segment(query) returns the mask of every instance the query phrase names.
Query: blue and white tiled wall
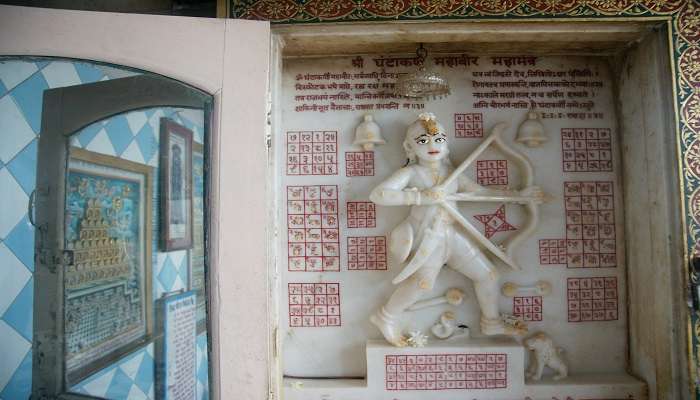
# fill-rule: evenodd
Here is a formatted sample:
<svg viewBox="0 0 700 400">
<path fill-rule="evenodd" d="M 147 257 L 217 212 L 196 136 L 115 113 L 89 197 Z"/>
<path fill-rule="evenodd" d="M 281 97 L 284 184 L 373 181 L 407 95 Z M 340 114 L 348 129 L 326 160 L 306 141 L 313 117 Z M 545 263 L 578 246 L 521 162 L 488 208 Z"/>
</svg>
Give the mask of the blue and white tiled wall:
<svg viewBox="0 0 700 400">
<path fill-rule="evenodd" d="M 0 191 L 3 195 L 0 210 L 0 324 L 0 352 L 3 356 L 0 366 L 0 400 L 27 399 L 31 386 L 31 358 L 33 291 L 33 256 L 34 230 L 27 217 L 27 203 L 36 181 L 37 143 L 41 120 L 42 93 L 45 89 L 74 85 L 127 76 L 133 72 L 87 63 L 71 61 L 0 61 Z M 136 111 L 113 117 L 90 125 L 73 137 L 71 145 L 153 166 L 156 170 L 154 175 L 157 180 L 159 119 L 165 115 L 190 128 L 195 133 L 195 141 L 203 143 L 202 112 L 167 107 Z M 78 392 L 114 399 L 153 399 L 154 374 L 153 369 L 153 346 L 149 345 L 99 372 L 74 387 Z M 164 293 L 188 287 L 188 258 L 186 250 L 167 253 L 154 252 L 153 261 L 153 286 L 154 300 Z M 200 399 L 208 399 L 207 341 L 206 334 L 200 334 L 197 343 L 197 391 Z M 158 199 L 154 197 L 154 246 L 158 236 L 157 223 Z"/>
</svg>

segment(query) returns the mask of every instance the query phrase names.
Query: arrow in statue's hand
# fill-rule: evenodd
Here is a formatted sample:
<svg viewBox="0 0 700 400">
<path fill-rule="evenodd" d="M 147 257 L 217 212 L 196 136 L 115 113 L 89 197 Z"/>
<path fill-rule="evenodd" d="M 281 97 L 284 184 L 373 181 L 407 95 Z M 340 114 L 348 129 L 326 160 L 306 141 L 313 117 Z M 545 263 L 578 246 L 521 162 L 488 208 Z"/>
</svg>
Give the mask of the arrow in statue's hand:
<svg viewBox="0 0 700 400">
<path fill-rule="evenodd" d="M 515 247 L 535 230 L 539 219 L 539 212 L 537 205 L 547 201 L 551 198 L 540 191 L 536 191 L 532 196 L 524 195 L 511 196 L 505 195 L 483 195 L 468 193 L 459 193 L 448 195 L 438 204 L 446 210 L 470 235 L 475 240 L 506 264 L 515 269 L 521 269 L 512 258 L 512 252 Z M 529 213 L 529 221 L 521 228 L 519 233 L 514 236 L 501 246 L 496 245 L 488 239 L 463 216 L 449 201 L 472 202 L 491 202 L 524 204 Z M 455 180 L 492 144 L 520 165 L 523 170 L 524 184 L 523 190 L 532 187 L 534 179 L 533 168 L 528 158 L 522 153 L 506 144 L 501 137 L 504 130 L 508 127 L 507 123 L 499 123 L 492 129 L 491 133 L 435 190 L 440 192 Z"/>
</svg>

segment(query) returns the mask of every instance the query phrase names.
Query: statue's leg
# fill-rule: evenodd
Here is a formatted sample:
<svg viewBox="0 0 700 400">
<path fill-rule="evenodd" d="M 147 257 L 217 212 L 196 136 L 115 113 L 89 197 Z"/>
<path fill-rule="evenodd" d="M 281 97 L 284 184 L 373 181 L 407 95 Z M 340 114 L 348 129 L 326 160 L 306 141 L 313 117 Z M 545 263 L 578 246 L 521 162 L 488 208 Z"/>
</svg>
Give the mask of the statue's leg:
<svg viewBox="0 0 700 400">
<path fill-rule="evenodd" d="M 405 311 L 409 307 L 425 295 L 431 291 L 442 264 L 436 257 L 431 257 L 428 262 L 411 276 L 399 283 L 397 287 L 386 304 L 370 317 L 370 321 L 379 328 L 386 340 L 393 345 L 400 347 L 406 346 L 407 343 L 401 331 L 400 321 L 400 317 Z"/>
<path fill-rule="evenodd" d="M 486 335 L 518 335 L 526 333 L 526 328 L 508 325 L 504 323 L 500 315 L 498 305 L 500 297 L 499 278 L 500 277 L 495 265 L 475 246 L 465 237 L 458 233 L 454 233 L 452 240 L 451 252 L 447 262 L 448 266 L 463 274 L 473 281 L 476 295 L 481 311 L 481 332 Z"/>
</svg>

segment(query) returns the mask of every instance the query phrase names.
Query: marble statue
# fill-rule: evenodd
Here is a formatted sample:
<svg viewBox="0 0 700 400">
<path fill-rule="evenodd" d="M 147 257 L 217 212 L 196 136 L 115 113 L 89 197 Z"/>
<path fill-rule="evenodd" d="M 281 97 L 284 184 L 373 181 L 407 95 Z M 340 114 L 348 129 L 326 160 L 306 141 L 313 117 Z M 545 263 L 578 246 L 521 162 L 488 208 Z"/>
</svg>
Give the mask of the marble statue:
<svg viewBox="0 0 700 400">
<path fill-rule="evenodd" d="M 404 263 L 404 268 L 393 281 L 397 287 L 386 303 L 370 317 L 371 322 L 380 330 L 386 340 L 394 346 L 402 347 L 408 345 L 407 338 L 401 331 L 400 319 L 404 312 L 430 292 L 442 268 L 446 265 L 472 280 L 481 312 L 480 327 L 483 335 L 525 335 L 527 328 L 524 323 L 502 318 L 498 308 L 500 292 L 498 269 L 489 256 L 494 256 L 513 268 L 519 268 L 511 257 L 512 248 L 534 230 L 538 217 L 536 206 L 545 200 L 544 192 L 532 184 L 532 167 L 523 155 L 505 145 L 500 136 L 506 125 L 498 123 L 492 132 L 462 164 L 455 169 L 449 160 L 448 134 L 432 113 L 424 113 L 408 127 L 403 145 L 409 162 L 371 191 L 370 200 L 381 206 L 411 206 L 408 217 L 391 232 L 388 249 L 396 262 Z M 457 210 L 456 201 L 511 203 L 527 205 L 530 211 L 530 221 L 506 244 L 498 246 L 487 239 Z M 525 187 L 521 190 L 490 189 L 479 185 L 462 173 L 489 145 L 494 145 L 525 168 Z"/>
</svg>

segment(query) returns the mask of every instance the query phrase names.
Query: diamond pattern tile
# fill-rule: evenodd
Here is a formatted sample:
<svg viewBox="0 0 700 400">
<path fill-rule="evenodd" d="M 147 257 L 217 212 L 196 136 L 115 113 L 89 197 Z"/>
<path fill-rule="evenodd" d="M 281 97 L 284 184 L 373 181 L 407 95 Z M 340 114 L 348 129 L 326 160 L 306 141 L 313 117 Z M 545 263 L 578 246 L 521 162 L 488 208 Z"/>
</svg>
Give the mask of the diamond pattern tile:
<svg viewBox="0 0 700 400">
<path fill-rule="evenodd" d="M 98 397 L 105 397 L 105 395 L 110 386 L 112 380 L 116 372 L 117 368 L 115 367 L 111 367 L 106 370 L 99 372 L 87 380 L 87 382 L 76 388 L 72 388 L 72 390 Z"/>
<path fill-rule="evenodd" d="M 120 156 L 120 158 L 127 159 L 127 160 L 142 164 L 146 164 L 143 156 L 136 141 L 132 141 Z"/>
<path fill-rule="evenodd" d="M 23 189 L 28 196 L 34 190 L 36 183 L 37 147 L 37 139 L 33 139 L 27 146 L 18 153 L 15 156 L 7 165 L 7 167 L 13 176 Z"/>
<path fill-rule="evenodd" d="M 0 277 L 2 277 L 0 280 L 0 317 L 6 312 L 31 278 L 31 273 L 11 251 L 4 243 L 0 242 Z"/>
<path fill-rule="evenodd" d="M 207 340 L 207 336 L 205 332 L 197 337 L 197 388 L 198 398 L 201 400 L 208 400 L 209 396 L 208 373 L 208 363 Z"/>
<path fill-rule="evenodd" d="M 112 156 L 117 156 L 115 148 L 106 132 L 104 128 L 102 128 L 93 139 L 87 144 L 86 148 L 87 150 L 95 152 Z"/>
<path fill-rule="evenodd" d="M 131 380 L 135 379 L 138 372 L 140 366 L 146 353 L 145 351 L 140 351 L 135 354 L 127 359 L 118 366 Z"/>
<path fill-rule="evenodd" d="M 132 135 L 140 131 L 141 128 L 148 122 L 148 118 L 144 111 L 134 111 L 126 114 L 125 117 L 129 127 L 129 129 Z"/>
<path fill-rule="evenodd" d="M 133 382 L 121 369 L 117 368 L 106 393 L 105 397 L 109 399 L 117 399 L 126 398 L 125 394 L 128 394 L 130 390 L 133 385 Z"/>
<path fill-rule="evenodd" d="M 129 125 L 125 116 L 121 115 L 110 118 L 109 122 L 104 127 L 111 143 L 114 148 L 116 155 L 121 155 L 128 146 L 133 138 Z"/>
<path fill-rule="evenodd" d="M 143 351 L 144 355 L 141 362 L 134 379 L 134 384 L 143 392 L 151 397 L 153 397 L 149 392 L 153 389 L 154 373 L 154 360 L 152 356 L 148 351 Z M 148 349 L 152 349 L 154 345 L 149 345 Z"/>
<path fill-rule="evenodd" d="M 97 66 L 87 63 L 75 62 L 73 64 L 78 75 L 82 83 L 87 83 L 100 81 L 104 76 L 101 70 L 97 68 Z"/>
<path fill-rule="evenodd" d="M 28 399 L 31 393 L 32 367 L 32 351 L 29 350 L 20 364 L 16 369 L 14 373 L 2 391 L 0 391 L 0 398 L 9 399 Z"/>
<path fill-rule="evenodd" d="M 155 135 L 153 129 L 150 124 L 145 124 L 139 131 L 135 137 L 135 141 L 138 145 L 141 152 L 143 158 L 145 162 L 150 164 L 150 162 L 154 157 L 158 151 L 158 140 Z"/>
<path fill-rule="evenodd" d="M 24 359 L 32 344 L 24 338 L 5 322 L 0 320 L 0 346 L 0 354 L 2 354 L 2 362 L 0 362 L 0 387 L 4 388 L 10 380 Z"/>
<path fill-rule="evenodd" d="M 57 61 L 59 62 L 50 62 L 46 67 L 42 69 L 42 74 L 46 80 L 50 88 L 54 88 L 77 85 L 83 83 L 80 78 L 72 62 Z"/>
<path fill-rule="evenodd" d="M 3 118 L 0 118 L 0 128 L 2 143 L 0 147 L 0 160 L 3 164 L 7 164 L 24 148 L 37 136 L 27 122 L 19 108 L 12 99 L 12 96 L 6 95 L 0 99 L 0 114 Z"/>
<path fill-rule="evenodd" d="M 4 243 L 10 250 L 30 271 L 34 272 L 34 229 L 26 215 L 25 215 L 6 237 Z"/>
<path fill-rule="evenodd" d="M 7 91 L 11 90 L 20 83 L 25 80 L 38 71 L 38 67 L 35 63 L 22 61 L 0 61 L 0 82 Z"/>
<path fill-rule="evenodd" d="M 163 267 L 158 275 L 158 278 L 163 287 L 167 291 L 171 291 L 175 283 L 176 279 L 178 279 L 177 273 L 177 269 L 170 258 L 169 256 L 165 261 Z"/>
<path fill-rule="evenodd" d="M 0 170 L 0 191 L 3 195 L 3 204 L 0 208 L 0 240 L 5 239 L 7 236 L 27 212 L 28 196 L 10 173 L 6 167 Z"/>
<path fill-rule="evenodd" d="M 77 134 L 72 137 L 76 138 L 81 148 L 82 147 L 86 147 L 95 137 L 103 127 L 103 125 L 100 121 L 95 123 L 91 124 L 83 129 Z"/>
<path fill-rule="evenodd" d="M 135 385 L 132 385 L 126 397 L 129 400 L 147 400 L 149 397 Z"/>
<path fill-rule="evenodd" d="M 32 313 L 26 310 L 33 310 L 33 288 L 34 282 L 31 278 L 16 297 L 13 302 L 1 318 L 27 340 L 31 342 L 33 334 L 32 327 L 33 319 Z"/>
<path fill-rule="evenodd" d="M 49 88 L 48 84 L 41 74 L 37 73 L 30 78 L 23 82 L 11 91 L 11 96 L 19 107 L 26 121 L 32 129 L 34 133 L 39 134 L 41 126 L 41 116 L 43 96 L 43 91 Z"/>
</svg>

